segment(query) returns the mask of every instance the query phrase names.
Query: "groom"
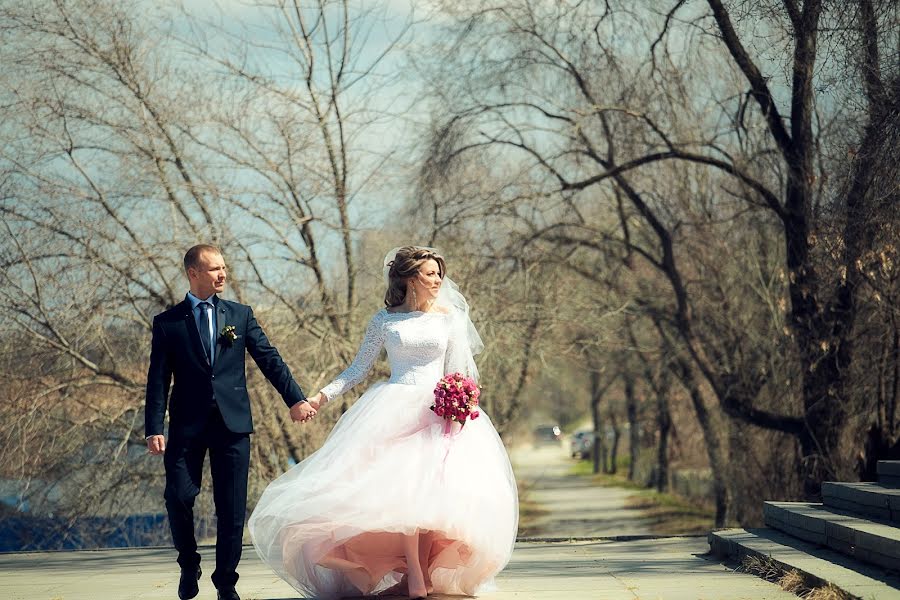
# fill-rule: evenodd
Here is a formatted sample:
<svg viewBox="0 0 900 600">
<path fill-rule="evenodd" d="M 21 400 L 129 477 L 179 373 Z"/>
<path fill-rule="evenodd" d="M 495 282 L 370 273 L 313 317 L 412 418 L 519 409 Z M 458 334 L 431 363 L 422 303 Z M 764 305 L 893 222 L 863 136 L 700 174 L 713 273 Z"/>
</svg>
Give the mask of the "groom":
<svg viewBox="0 0 900 600">
<path fill-rule="evenodd" d="M 164 454 L 166 481 L 164 497 L 181 575 L 177 594 L 182 600 L 196 597 L 201 572 L 193 521 L 193 505 L 200 488 L 203 462 L 208 449 L 217 519 L 216 569 L 211 576 L 220 600 L 240 600 L 235 589 L 245 515 L 250 446 L 249 435 L 253 430 L 245 371 L 245 351 L 250 354 L 262 372 L 283 398 L 294 421 L 304 422 L 316 415 L 279 354 L 269 342 L 248 306 L 220 299 L 227 277 L 224 259 L 216 246 L 196 245 L 184 256 L 184 267 L 191 288 L 184 301 L 154 318 L 150 362 L 146 391 L 145 432 L 150 454 Z M 169 419 L 168 444 L 164 435 L 164 420 L 168 400 Z M 169 395 L 171 380 L 175 385 Z"/>
</svg>

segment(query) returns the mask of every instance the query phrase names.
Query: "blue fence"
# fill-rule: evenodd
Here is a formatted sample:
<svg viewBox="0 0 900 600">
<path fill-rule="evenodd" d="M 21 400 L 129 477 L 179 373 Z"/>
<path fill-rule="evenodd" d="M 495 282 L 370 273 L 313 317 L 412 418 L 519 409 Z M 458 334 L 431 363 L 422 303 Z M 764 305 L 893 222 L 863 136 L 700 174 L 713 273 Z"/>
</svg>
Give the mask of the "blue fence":
<svg viewBox="0 0 900 600">
<path fill-rule="evenodd" d="M 99 548 L 134 547 L 153 545 L 170 545 L 171 539 L 166 514 L 136 515 L 115 518 L 99 517 L 88 517 L 72 520 L 50 517 L 36 517 L 19 514 L 0 518 L 0 552 L 48 550 L 73 550 Z M 215 534 L 215 519 L 198 521 L 196 529 L 198 540 Z"/>
</svg>

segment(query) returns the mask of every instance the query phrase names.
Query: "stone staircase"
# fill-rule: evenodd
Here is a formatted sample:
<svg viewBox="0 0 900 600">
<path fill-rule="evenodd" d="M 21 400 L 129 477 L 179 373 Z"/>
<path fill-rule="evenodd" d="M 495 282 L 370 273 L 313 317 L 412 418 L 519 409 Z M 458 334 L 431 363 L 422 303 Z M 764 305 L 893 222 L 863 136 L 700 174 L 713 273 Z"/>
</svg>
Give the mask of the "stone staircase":
<svg viewBox="0 0 900 600">
<path fill-rule="evenodd" d="M 765 529 L 732 529 L 710 532 L 709 537 L 711 552 L 719 556 L 740 560 L 748 556 L 770 559 L 782 570 L 798 570 L 811 585 L 820 586 L 830 584 L 840 589 L 852 598 L 886 600 L 900 600 L 900 461 L 878 461 L 878 483 L 846 483 L 828 482 L 822 485 L 823 503 L 789 502 L 764 502 Z"/>
</svg>

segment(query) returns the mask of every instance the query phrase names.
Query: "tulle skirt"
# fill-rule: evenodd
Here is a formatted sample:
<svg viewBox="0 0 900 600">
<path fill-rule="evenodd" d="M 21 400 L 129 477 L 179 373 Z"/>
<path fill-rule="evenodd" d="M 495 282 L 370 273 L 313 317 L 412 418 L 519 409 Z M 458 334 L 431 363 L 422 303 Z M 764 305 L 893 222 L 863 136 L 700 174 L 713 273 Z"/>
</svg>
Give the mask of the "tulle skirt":
<svg viewBox="0 0 900 600">
<path fill-rule="evenodd" d="M 339 420 L 321 448 L 268 485 L 249 520 L 250 534 L 259 556 L 281 577 L 303 594 L 320 598 L 375 594 L 399 582 L 406 571 L 404 536 L 417 534 L 420 562 L 436 593 L 474 595 L 490 586 L 494 576 L 508 563 L 514 544 L 518 518 L 517 488 L 506 450 L 488 416 L 482 411 L 479 418 L 447 432 L 443 421 L 429 409 L 433 399 L 432 387 L 379 383 L 371 387 Z"/>
</svg>

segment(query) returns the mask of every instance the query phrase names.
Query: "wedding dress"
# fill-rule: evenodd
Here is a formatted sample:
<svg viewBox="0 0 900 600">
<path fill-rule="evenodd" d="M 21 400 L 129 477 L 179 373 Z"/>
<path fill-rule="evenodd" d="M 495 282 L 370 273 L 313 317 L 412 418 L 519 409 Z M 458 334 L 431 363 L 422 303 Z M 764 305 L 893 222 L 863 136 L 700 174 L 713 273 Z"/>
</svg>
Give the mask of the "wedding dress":
<svg viewBox="0 0 900 600">
<path fill-rule="evenodd" d="M 435 385 L 444 374 L 455 372 L 474 374 L 474 365 L 466 340 L 466 320 L 454 311 L 393 313 L 383 309 L 370 320 L 362 345 L 352 365 L 322 390 L 330 402 L 364 379 L 385 347 L 391 368 L 391 379 L 371 386 L 339 420 L 321 448 L 271 483 L 265 490 L 248 523 L 256 551 L 276 573 L 304 595 L 321 598 L 375 594 L 398 583 L 406 571 L 403 535 L 419 533 L 420 564 L 435 593 L 472 595 L 489 587 L 493 578 L 509 561 L 517 531 L 518 505 L 516 484 L 505 448 L 488 416 L 482 411 L 480 417 L 446 433 L 443 421 L 430 410 Z"/>
</svg>

